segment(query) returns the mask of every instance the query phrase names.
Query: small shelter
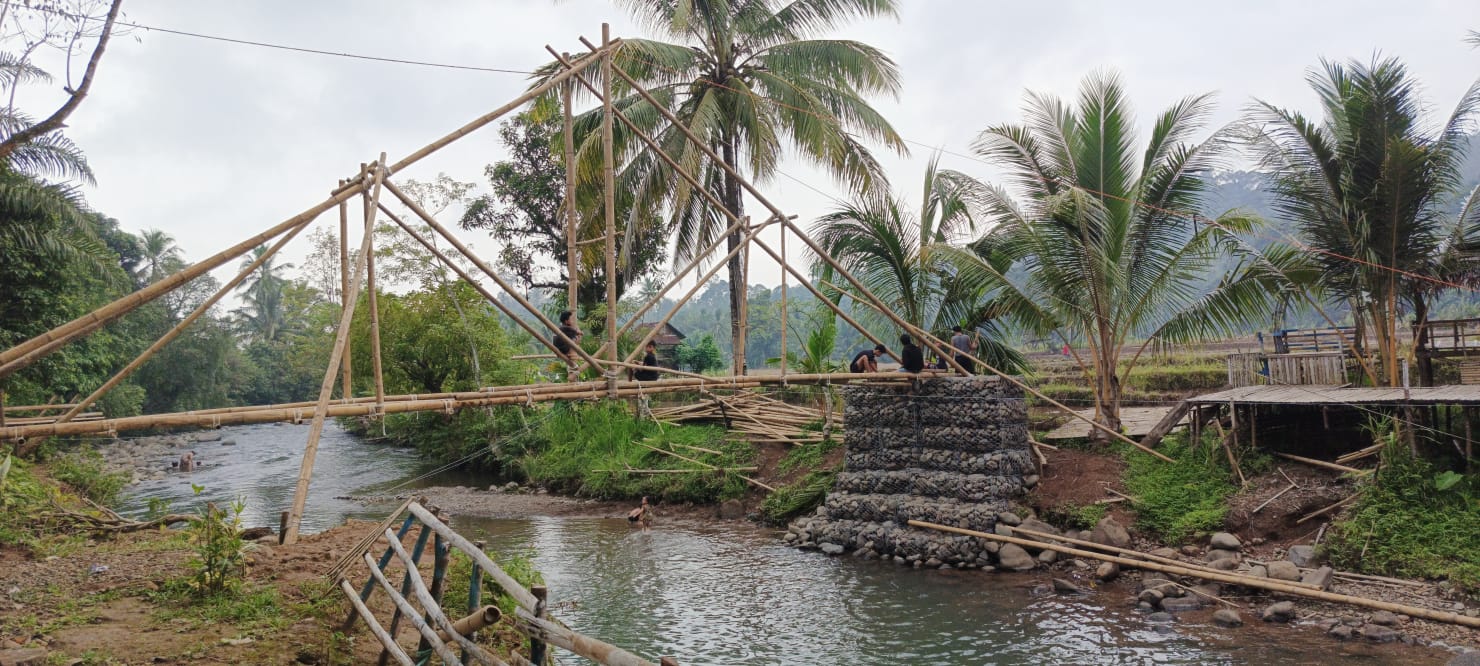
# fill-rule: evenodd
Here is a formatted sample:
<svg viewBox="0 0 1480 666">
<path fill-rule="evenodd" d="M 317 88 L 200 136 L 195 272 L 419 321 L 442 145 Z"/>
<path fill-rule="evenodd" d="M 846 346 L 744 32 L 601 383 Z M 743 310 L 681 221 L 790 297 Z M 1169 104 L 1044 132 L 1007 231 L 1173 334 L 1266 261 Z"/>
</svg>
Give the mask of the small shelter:
<svg viewBox="0 0 1480 666">
<path fill-rule="evenodd" d="M 664 322 L 661 330 L 653 337 L 653 341 L 656 345 L 656 353 L 660 367 L 677 368 L 676 359 L 676 349 L 687 336 L 670 323 Z M 656 323 L 640 323 L 632 327 L 632 335 L 639 340 L 645 338 L 650 330 L 654 327 Z"/>
</svg>

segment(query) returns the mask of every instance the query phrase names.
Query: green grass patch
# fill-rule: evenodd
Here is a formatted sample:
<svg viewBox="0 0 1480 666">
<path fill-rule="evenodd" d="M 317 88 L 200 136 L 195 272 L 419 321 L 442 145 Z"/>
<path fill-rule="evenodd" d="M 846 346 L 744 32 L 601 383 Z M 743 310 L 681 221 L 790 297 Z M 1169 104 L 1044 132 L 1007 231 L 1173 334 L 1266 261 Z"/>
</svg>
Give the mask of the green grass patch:
<svg viewBox="0 0 1480 666">
<path fill-rule="evenodd" d="M 801 469 L 814 469 L 822 465 L 824 457 L 830 452 L 840 447 L 842 442 L 835 438 L 829 437 L 820 442 L 799 445 L 793 448 L 779 460 L 777 468 L 780 473 L 784 474 Z"/>
<path fill-rule="evenodd" d="M 182 621 L 191 627 L 227 623 L 244 633 L 262 630 L 277 630 L 288 626 L 292 618 L 286 613 L 277 589 L 270 585 L 247 585 L 236 591 L 228 591 L 200 596 L 189 578 L 179 578 L 167 582 L 160 590 L 149 595 L 151 601 L 159 607 L 155 614 L 157 620 L 169 622 Z"/>
<path fill-rule="evenodd" d="M 668 502 L 712 502 L 743 495 L 746 483 L 736 475 L 710 471 L 697 464 L 648 449 L 654 446 L 720 468 L 746 466 L 755 456 L 750 443 L 727 440 L 722 427 L 664 426 L 632 416 L 624 403 L 614 402 L 592 405 L 566 404 L 552 405 L 536 425 L 538 438 L 518 461 L 518 466 L 529 480 L 561 492 L 604 499 L 634 499 L 645 495 Z M 702 470 L 685 474 L 640 474 L 627 470 Z"/>
<path fill-rule="evenodd" d="M 1173 459 L 1171 463 L 1158 459 L 1138 450 L 1130 449 L 1125 453 L 1128 465 L 1125 475 L 1125 484 L 1129 494 L 1136 498 L 1137 525 L 1169 544 L 1181 543 L 1202 533 L 1214 531 L 1222 527 L 1227 510 L 1225 500 L 1236 488 L 1222 450 L 1214 443 L 1206 442 L 1200 447 L 1189 446 L 1183 433 L 1176 433 L 1163 440 L 1162 452 Z"/>
<path fill-rule="evenodd" d="M 1480 592 L 1480 475 L 1464 475 L 1441 471 L 1428 461 L 1411 456 L 1406 445 L 1391 439 L 1383 452 L 1383 466 L 1373 480 L 1363 488 L 1359 501 L 1329 530 L 1326 548 L 1334 566 L 1375 574 L 1449 580 L 1471 593 Z"/>
<path fill-rule="evenodd" d="M 130 479 L 130 475 L 125 472 L 110 472 L 106 470 L 103 457 L 97 452 L 89 447 L 84 447 L 58 456 L 51 463 L 51 472 L 54 478 L 67 484 L 89 499 L 104 505 L 111 505 L 118 499 L 119 495 Z"/>
<path fill-rule="evenodd" d="M 1123 385 L 1137 390 L 1149 392 L 1176 392 L 1203 389 L 1215 389 L 1223 387 L 1227 382 L 1227 367 L 1223 364 L 1201 364 L 1199 365 L 1139 365 L 1131 370 Z"/>
<path fill-rule="evenodd" d="M 793 483 L 779 488 L 768 496 L 761 506 L 761 515 L 769 522 L 775 524 L 783 524 L 795 517 L 810 511 L 823 503 L 827 493 L 831 489 L 839 469 L 815 470 Z"/>
<path fill-rule="evenodd" d="M 1051 524 L 1065 526 L 1083 530 L 1094 528 L 1106 514 L 1108 510 L 1108 505 L 1100 504 L 1077 505 L 1072 503 L 1046 509 L 1044 511 L 1044 519 Z"/>
</svg>

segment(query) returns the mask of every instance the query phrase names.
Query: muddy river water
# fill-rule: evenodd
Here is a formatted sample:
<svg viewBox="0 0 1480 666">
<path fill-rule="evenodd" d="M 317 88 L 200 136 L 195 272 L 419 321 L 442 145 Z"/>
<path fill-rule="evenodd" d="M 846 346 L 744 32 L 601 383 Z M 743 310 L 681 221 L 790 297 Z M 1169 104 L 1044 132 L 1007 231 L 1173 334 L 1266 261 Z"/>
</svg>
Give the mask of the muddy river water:
<svg viewBox="0 0 1480 666">
<path fill-rule="evenodd" d="M 1261 626 L 1228 631 L 1196 624 L 1152 625 L 1112 593 L 1073 598 L 1046 593 L 1043 577 L 990 575 L 964 571 L 919 571 L 882 563 L 833 558 L 781 546 L 776 533 L 743 522 L 661 521 L 650 530 L 633 530 L 622 520 L 566 517 L 501 520 L 456 515 L 453 526 L 468 537 L 487 539 L 491 551 L 527 553 L 547 580 L 556 614 L 572 627 L 644 655 L 673 654 L 684 664 L 822 664 L 1240 664 L 1411 663 L 1429 656 L 1423 651 L 1374 650 L 1362 644 L 1339 644 L 1309 631 Z M 170 500 L 175 510 L 191 508 L 201 487 L 200 497 L 216 501 L 243 498 L 247 525 L 276 525 L 278 513 L 290 504 L 307 427 L 266 425 L 222 429 L 222 441 L 191 444 L 207 465 L 189 474 L 151 474 L 130 489 L 125 511 L 142 515 L 152 498 Z M 324 530 L 349 517 L 380 519 L 389 508 L 335 497 L 385 493 L 444 480 L 435 476 L 409 483 L 427 471 L 412 452 L 363 442 L 330 425 L 320 447 L 304 531 Z M 165 468 L 182 450 L 143 451 L 145 467 Z M 562 663 L 585 663 L 566 654 Z"/>
</svg>

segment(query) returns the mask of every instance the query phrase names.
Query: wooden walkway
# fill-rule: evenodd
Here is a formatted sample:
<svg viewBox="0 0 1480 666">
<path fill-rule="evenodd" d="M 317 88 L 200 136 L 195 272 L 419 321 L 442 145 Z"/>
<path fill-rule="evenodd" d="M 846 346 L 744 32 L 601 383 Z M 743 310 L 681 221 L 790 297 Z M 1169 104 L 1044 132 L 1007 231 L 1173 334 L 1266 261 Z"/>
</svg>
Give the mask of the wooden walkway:
<svg viewBox="0 0 1480 666">
<path fill-rule="evenodd" d="M 1122 407 L 1121 417 L 1124 434 L 1132 438 L 1145 437 L 1176 405 L 1150 407 Z M 1046 434 L 1043 439 L 1052 440 L 1084 439 L 1090 436 L 1090 425 L 1080 420 L 1076 419 Z M 1081 416 L 1092 419 L 1094 415 L 1094 409 L 1074 411 Z"/>
<path fill-rule="evenodd" d="M 1186 400 L 1193 404 L 1230 404 L 1339 405 L 1480 405 L 1480 385 L 1455 385 L 1434 387 L 1394 388 L 1345 388 L 1330 386 L 1293 386 L 1248 386 L 1194 397 Z"/>
</svg>

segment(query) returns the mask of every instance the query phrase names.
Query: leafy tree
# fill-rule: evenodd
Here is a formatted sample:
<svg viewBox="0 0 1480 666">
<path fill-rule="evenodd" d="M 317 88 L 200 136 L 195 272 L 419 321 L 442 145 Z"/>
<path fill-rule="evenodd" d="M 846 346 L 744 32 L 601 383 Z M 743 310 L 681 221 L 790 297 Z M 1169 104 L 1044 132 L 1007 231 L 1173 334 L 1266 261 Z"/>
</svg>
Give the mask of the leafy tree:
<svg viewBox="0 0 1480 666">
<path fill-rule="evenodd" d="M 177 271 L 184 266 L 180 249 L 173 237 L 166 232 L 156 229 L 149 229 L 139 235 L 139 248 L 142 256 L 137 276 L 144 284 L 152 283 Z"/>
<path fill-rule="evenodd" d="M 1253 221 L 1231 212 L 1201 224 L 1185 211 L 1199 211 L 1205 176 L 1224 143 L 1216 138 L 1189 144 L 1212 108 L 1208 94 L 1184 98 L 1158 116 L 1145 151 L 1137 155 L 1133 116 L 1119 78 L 1109 73 L 1088 75 L 1073 106 L 1047 94 L 1029 94 L 1024 125 L 997 125 L 982 132 L 975 145 L 976 152 L 1005 170 L 1017 196 L 1000 186 L 986 188 L 983 203 L 991 229 L 964 251 L 950 251 L 961 272 L 960 279 L 988 290 L 994 310 L 1037 336 L 1056 334 L 1089 348 L 1075 359 L 1094 391 L 1098 422 L 1113 430 L 1120 428 L 1121 375 L 1129 373 L 1150 342 L 1190 340 L 1239 329 L 1271 311 L 1267 262 L 1254 262 L 1206 296 L 1196 289 L 1209 265 L 1238 242 L 1233 233 L 1250 229 Z M 1120 363 L 1128 341 L 1145 340 L 1128 362 Z"/>
<path fill-rule="evenodd" d="M 723 358 L 711 335 L 705 333 L 696 344 L 691 345 L 686 341 L 679 344 L 674 351 L 675 361 L 679 366 L 689 368 L 691 372 L 700 373 L 723 367 L 724 363 Z"/>
<path fill-rule="evenodd" d="M 1417 92 L 1417 85 L 1399 59 L 1374 60 L 1370 62 L 1326 63 L 1307 77 L 1322 106 L 1323 119 L 1314 119 L 1260 100 L 1248 117 L 1249 139 L 1272 178 L 1276 209 L 1297 229 L 1301 242 L 1315 250 L 1311 259 L 1319 268 L 1320 285 L 1351 305 L 1360 329 L 1370 330 L 1377 339 L 1381 370 L 1368 369 L 1374 383 L 1398 384 L 1399 318 L 1406 305 L 1426 319 L 1425 299 L 1431 292 L 1429 278 L 1440 271 L 1446 238 L 1464 239 L 1474 232 L 1454 228 L 1455 220 L 1440 206 L 1458 185 L 1469 125 L 1480 105 L 1480 80 L 1470 87 L 1446 121 L 1432 132 Z"/>
<path fill-rule="evenodd" d="M 402 295 L 389 293 L 378 296 L 383 369 L 386 391 L 397 393 L 431 393 L 475 389 L 485 382 L 502 383 L 510 380 L 509 349 L 496 312 L 484 303 L 481 295 L 466 283 L 456 282 L 443 289 L 417 291 Z M 368 371 L 372 366 L 368 310 L 357 310 L 352 330 L 356 368 L 366 369 L 356 373 L 356 380 L 366 387 L 372 386 L 373 380 Z M 469 340 L 483 361 L 482 377 L 476 372 Z M 456 300 L 467 315 L 467 327 L 463 324 L 450 302 Z"/>
<path fill-rule="evenodd" d="M 500 137 L 512 157 L 484 168 L 492 192 L 471 200 L 460 222 L 464 229 L 485 229 L 500 246 L 497 264 L 515 275 L 517 284 L 530 289 L 548 289 L 563 296 L 571 276 L 567 275 L 569 258 L 565 209 L 565 166 L 561 160 L 563 128 L 556 114 L 538 110 L 518 115 L 500 126 Z M 666 259 L 667 238 L 662 227 L 645 216 L 635 214 L 630 193 L 617 194 L 619 227 L 616 245 L 622 269 L 617 286 L 619 299 L 631 281 L 648 274 Z M 603 244 L 587 244 L 578 256 L 577 297 L 580 304 L 588 308 L 606 299 Z M 578 221 L 577 238 L 584 239 L 604 234 L 599 193 L 587 185 L 578 195 Z"/>
<path fill-rule="evenodd" d="M 854 19 L 895 15 L 894 0 L 744 0 L 677 2 L 654 0 L 623 0 L 631 13 L 664 40 L 626 39 L 615 55 L 615 63 L 638 81 L 732 167 L 761 182 L 773 177 L 783 152 L 787 150 L 822 167 L 860 191 L 886 182 L 881 168 L 861 141 L 874 139 L 903 154 L 905 143 L 865 98 L 875 94 L 898 94 L 899 76 L 895 63 L 879 50 L 854 40 L 818 38 Z M 620 125 L 614 129 L 614 143 L 622 169 L 620 191 L 637 193 L 636 209 L 649 212 L 666 206 L 676 240 L 676 260 L 687 263 L 731 224 L 638 139 Z M 621 81 L 613 81 L 614 104 L 660 144 L 736 217 L 744 215 L 742 189 L 738 179 L 701 157 L 700 152 Z M 582 175 L 592 180 L 600 180 L 600 108 L 576 119 Z M 738 255 L 728 262 L 732 339 L 739 339 L 740 310 L 747 284 Z M 733 364 L 737 372 L 745 360 L 745 349 L 735 346 Z M 726 238 L 727 249 L 733 250 L 743 239 L 739 230 Z M 560 69 L 553 62 L 538 72 L 548 78 Z"/>
<path fill-rule="evenodd" d="M 982 283 L 959 279 L 953 263 L 942 249 L 976 228 L 977 204 L 990 195 L 981 183 L 963 173 L 938 169 L 938 156 L 928 165 L 924 180 L 924 197 L 918 213 L 911 213 L 907 203 L 885 191 L 867 192 L 819 219 L 814 229 L 815 237 L 828 253 L 859 279 L 892 311 L 910 324 L 948 340 L 953 325 L 980 334 L 979 356 L 998 369 L 1013 372 L 1026 368 L 1026 359 L 1012 348 L 1000 343 L 1001 335 L 994 322 L 997 313 Z M 822 278 L 827 291 L 847 293 L 854 301 L 865 302 L 861 292 L 839 278 L 829 265 L 817 259 L 813 268 Z M 895 329 L 894 322 L 883 314 L 869 308 L 860 317 L 874 331 Z M 891 340 L 893 335 L 880 335 L 880 339 Z"/>
</svg>

